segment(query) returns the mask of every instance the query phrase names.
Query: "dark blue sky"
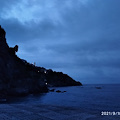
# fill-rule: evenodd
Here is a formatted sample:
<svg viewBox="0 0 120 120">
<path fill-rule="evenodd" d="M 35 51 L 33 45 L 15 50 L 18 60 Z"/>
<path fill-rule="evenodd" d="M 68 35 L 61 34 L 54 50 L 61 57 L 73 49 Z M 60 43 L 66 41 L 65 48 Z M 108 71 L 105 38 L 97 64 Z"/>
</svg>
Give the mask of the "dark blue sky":
<svg viewBox="0 0 120 120">
<path fill-rule="evenodd" d="M 25 59 L 31 63 L 36 62 L 36 65 L 47 68 L 50 68 L 56 71 L 61 71 L 69 75 L 76 80 L 85 83 L 120 83 L 120 21 L 120 0 L 4 0 L 0 2 L 0 23 L 7 33 L 7 41 L 10 47 L 19 44 L 19 50 L 17 54 L 20 58 Z"/>
</svg>

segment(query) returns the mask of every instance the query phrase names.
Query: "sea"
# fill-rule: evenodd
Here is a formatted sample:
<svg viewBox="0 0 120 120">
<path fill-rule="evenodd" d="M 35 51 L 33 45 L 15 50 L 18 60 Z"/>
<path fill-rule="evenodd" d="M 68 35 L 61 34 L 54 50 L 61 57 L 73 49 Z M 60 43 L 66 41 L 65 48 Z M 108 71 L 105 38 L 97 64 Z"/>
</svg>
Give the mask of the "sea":
<svg viewBox="0 0 120 120">
<path fill-rule="evenodd" d="M 74 107 L 82 109 L 86 109 L 86 110 L 102 112 L 103 111 L 114 112 L 112 111 L 119 112 L 120 112 L 120 84 L 83 84 L 83 86 L 79 86 L 61 87 L 52 87 L 48 89 L 55 89 L 55 91 L 53 92 L 44 93 L 35 95 L 30 95 L 25 97 L 19 98 L 13 98 L 7 102 L 14 104 L 31 104 L 31 103 L 47 105 L 60 106 L 70 107 Z M 57 90 L 62 91 L 60 92 L 56 92 Z"/>
</svg>

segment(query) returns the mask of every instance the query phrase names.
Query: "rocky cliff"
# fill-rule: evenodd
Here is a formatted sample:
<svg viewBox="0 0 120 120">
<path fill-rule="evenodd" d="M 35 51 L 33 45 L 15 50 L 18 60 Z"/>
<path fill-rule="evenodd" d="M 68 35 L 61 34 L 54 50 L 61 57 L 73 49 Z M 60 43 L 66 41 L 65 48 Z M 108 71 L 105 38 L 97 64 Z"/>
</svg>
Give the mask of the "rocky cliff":
<svg viewBox="0 0 120 120">
<path fill-rule="evenodd" d="M 31 93 L 36 93 L 47 92 L 48 90 L 47 86 L 66 86 L 83 85 L 79 82 L 77 82 L 67 75 L 60 72 L 55 72 L 51 70 L 48 70 L 44 68 L 35 66 L 35 65 L 29 63 L 25 60 L 21 59 L 18 57 L 17 57 L 16 53 L 18 50 L 18 45 L 17 45 L 14 47 L 13 48 L 8 46 L 7 42 L 5 37 L 6 33 L 3 28 L 2 29 L 0 25 L 0 96 L 7 95 L 25 95 Z"/>
</svg>

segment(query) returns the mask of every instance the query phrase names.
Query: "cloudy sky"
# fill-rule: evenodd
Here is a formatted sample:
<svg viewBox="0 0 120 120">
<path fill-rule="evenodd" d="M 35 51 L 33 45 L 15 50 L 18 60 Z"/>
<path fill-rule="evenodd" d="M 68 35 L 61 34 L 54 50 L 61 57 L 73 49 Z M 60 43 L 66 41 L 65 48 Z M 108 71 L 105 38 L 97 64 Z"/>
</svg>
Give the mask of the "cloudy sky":
<svg viewBox="0 0 120 120">
<path fill-rule="evenodd" d="M 36 65 L 57 71 L 61 71 L 69 75 L 76 80 L 85 83 L 120 83 L 120 21 L 120 0 L 0 0 L 0 23 L 2 27 L 6 30 L 7 34 L 6 36 L 9 46 L 19 45 L 19 50 L 17 54 L 20 58 L 25 59 L 31 63 L 36 62 Z"/>
</svg>

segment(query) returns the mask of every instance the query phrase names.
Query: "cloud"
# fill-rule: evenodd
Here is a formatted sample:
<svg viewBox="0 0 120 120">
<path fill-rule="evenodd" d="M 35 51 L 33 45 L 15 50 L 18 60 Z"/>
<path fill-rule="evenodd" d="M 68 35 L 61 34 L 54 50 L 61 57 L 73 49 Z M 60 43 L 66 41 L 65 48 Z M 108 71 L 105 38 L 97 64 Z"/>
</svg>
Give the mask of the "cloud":
<svg viewBox="0 0 120 120">
<path fill-rule="evenodd" d="M 68 74 L 75 79 L 83 81 L 81 82 L 91 83 L 91 81 L 95 83 L 113 82 L 113 78 L 115 83 L 119 82 L 120 75 L 118 73 L 120 65 L 119 61 L 120 61 L 119 53 L 120 51 L 120 37 L 119 33 L 120 29 L 120 18 L 119 14 L 120 10 L 119 5 L 120 1 L 118 0 L 112 1 L 114 0 L 93 0 L 89 1 L 77 0 L 74 3 L 74 0 L 60 0 L 62 1 L 54 0 L 43 0 L 30 0 L 14 1 L 12 0 L 11 3 L 3 1 L 0 2 L 1 7 L 0 22 L 5 29 L 7 33 L 7 38 L 9 46 L 13 46 L 16 44 L 20 45 L 18 55 L 22 58 L 26 59 L 30 62 L 35 62 L 39 65 L 47 68 L 51 68 L 58 71 L 62 71 Z M 89 79 L 88 81 L 85 79 Z"/>
</svg>

